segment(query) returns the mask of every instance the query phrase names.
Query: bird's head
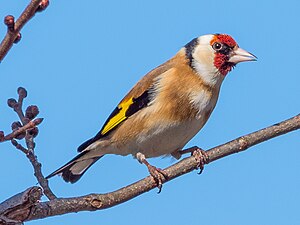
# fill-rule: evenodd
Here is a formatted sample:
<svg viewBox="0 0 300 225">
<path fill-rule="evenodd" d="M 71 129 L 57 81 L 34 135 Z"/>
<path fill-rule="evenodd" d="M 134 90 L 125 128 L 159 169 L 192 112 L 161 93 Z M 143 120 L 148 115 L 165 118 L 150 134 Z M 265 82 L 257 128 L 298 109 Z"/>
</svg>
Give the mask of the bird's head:
<svg viewBox="0 0 300 225">
<path fill-rule="evenodd" d="M 246 51 L 239 47 L 235 40 L 229 35 L 225 34 L 217 34 L 209 35 L 204 35 L 194 39 L 185 46 L 186 57 L 188 58 L 191 67 L 198 73 L 206 79 L 212 79 L 212 81 L 217 80 L 220 76 L 222 80 L 224 76 L 226 76 L 229 71 L 230 72 L 235 65 L 241 62 L 250 61 L 255 61 L 257 58 L 252 54 Z"/>
</svg>

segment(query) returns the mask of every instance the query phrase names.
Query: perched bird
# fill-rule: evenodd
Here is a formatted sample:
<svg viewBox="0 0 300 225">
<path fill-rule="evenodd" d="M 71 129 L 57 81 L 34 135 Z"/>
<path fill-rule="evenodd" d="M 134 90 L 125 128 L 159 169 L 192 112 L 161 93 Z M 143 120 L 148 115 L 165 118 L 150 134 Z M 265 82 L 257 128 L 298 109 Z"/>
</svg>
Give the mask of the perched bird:
<svg viewBox="0 0 300 225">
<path fill-rule="evenodd" d="M 47 179 L 58 174 L 62 175 L 64 181 L 73 183 L 79 180 L 84 173 L 99 159 L 106 154 L 126 155 L 131 154 L 141 163 L 145 164 L 160 188 L 162 183 L 162 176 L 168 176 L 163 171 L 149 164 L 146 158 L 171 155 L 177 159 L 184 153 L 183 148 L 189 140 L 191 140 L 204 125 L 210 116 L 216 104 L 222 82 L 225 77 L 237 63 L 247 61 L 256 61 L 256 56 L 240 48 L 233 38 L 226 34 L 208 34 L 194 39 L 183 47 L 173 58 L 151 71 L 142 78 L 121 101 L 108 118 L 99 132 L 92 138 L 88 140 L 78 147 L 79 154 L 63 166 L 49 175 Z M 206 159 L 204 151 L 199 150 L 198 155 L 202 161 Z M 203 162 L 199 165 L 203 167 Z"/>
</svg>

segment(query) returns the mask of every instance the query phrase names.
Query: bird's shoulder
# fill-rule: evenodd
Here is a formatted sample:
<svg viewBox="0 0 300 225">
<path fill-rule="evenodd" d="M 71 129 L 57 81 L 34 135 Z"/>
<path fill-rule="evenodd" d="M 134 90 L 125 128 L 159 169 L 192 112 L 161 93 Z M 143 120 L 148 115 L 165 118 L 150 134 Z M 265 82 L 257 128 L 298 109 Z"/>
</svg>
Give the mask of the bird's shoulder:
<svg viewBox="0 0 300 225">
<path fill-rule="evenodd" d="M 156 79 L 161 75 L 169 71 L 173 68 L 174 62 L 174 57 L 161 65 L 152 70 L 142 77 L 128 93 L 119 103 L 109 116 L 100 130 L 94 137 L 88 140 L 82 144 L 78 147 L 78 151 L 80 152 L 86 149 L 90 145 L 100 139 L 107 136 L 114 130 L 129 117 L 148 105 L 151 97 L 149 93 L 154 84 Z"/>
</svg>

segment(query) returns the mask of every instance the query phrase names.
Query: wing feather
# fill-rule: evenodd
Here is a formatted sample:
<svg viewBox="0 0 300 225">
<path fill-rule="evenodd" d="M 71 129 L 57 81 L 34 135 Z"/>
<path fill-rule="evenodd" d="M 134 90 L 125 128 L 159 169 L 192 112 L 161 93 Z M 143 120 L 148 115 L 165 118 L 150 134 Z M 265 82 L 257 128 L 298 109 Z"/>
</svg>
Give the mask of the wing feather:
<svg viewBox="0 0 300 225">
<path fill-rule="evenodd" d="M 108 135 L 120 125 L 128 118 L 133 115 L 140 110 L 148 105 L 151 99 L 151 97 L 149 93 L 154 83 L 155 78 L 172 68 L 172 59 L 151 71 L 141 79 L 123 99 L 110 115 L 104 124 L 101 130 L 92 138 L 88 140 L 82 144 L 78 147 L 78 151 L 81 152 L 85 149 L 90 145 L 100 139 Z"/>
</svg>

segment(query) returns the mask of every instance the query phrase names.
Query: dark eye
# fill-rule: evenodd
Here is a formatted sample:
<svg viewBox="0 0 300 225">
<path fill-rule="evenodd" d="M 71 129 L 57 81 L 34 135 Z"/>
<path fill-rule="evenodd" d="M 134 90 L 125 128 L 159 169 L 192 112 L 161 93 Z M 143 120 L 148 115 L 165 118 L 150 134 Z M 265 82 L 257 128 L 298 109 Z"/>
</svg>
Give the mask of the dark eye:
<svg viewBox="0 0 300 225">
<path fill-rule="evenodd" d="M 212 47 L 213 47 L 213 49 L 217 51 L 221 49 L 223 45 L 221 43 L 217 42 L 215 42 Z"/>
</svg>

